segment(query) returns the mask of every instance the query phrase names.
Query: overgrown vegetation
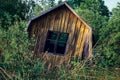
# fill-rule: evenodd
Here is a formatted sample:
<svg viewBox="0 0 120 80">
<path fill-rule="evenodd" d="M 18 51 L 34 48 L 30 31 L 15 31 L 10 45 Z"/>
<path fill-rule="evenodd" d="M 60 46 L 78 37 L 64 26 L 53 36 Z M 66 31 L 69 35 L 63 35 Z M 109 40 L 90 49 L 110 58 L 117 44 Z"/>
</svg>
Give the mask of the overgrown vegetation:
<svg viewBox="0 0 120 80">
<path fill-rule="evenodd" d="M 55 66 L 54 68 L 50 68 L 38 59 L 33 58 L 33 52 L 30 45 L 35 45 L 33 44 L 35 43 L 28 39 L 28 35 L 27 30 L 28 19 L 35 15 L 44 10 L 56 4 L 54 0 L 39 0 L 39 5 L 34 2 L 34 0 L 9 0 L 3 1 L 1 0 L 0 3 L 0 56 L 0 80 L 7 80 L 11 79 L 16 80 L 41 80 L 52 79 L 65 80 L 63 79 L 70 80 L 86 80 L 90 79 L 97 80 L 119 80 L 120 78 L 120 20 L 119 16 L 120 12 L 120 4 L 119 2 L 117 7 L 113 9 L 112 14 L 112 16 L 106 6 L 104 5 L 104 1 L 100 0 L 71 0 L 67 0 L 69 4 L 75 4 L 70 6 L 75 9 L 75 10 L 93 29 L 93 33 L 95 38 L 94 40 L 95 44 L 93 47 L 93 54 L 94 54 L 93 58 L 89 59 L 82 60 L 80 59 L 76 59 L 76 61 L 71 61 L 69 67 L 67 67 L 63 65 L 59 66 Z M 60 4 L 61 0 L 59 0 Z M 17 8 L 16 6 L 17 3 Z"/>
</svg>

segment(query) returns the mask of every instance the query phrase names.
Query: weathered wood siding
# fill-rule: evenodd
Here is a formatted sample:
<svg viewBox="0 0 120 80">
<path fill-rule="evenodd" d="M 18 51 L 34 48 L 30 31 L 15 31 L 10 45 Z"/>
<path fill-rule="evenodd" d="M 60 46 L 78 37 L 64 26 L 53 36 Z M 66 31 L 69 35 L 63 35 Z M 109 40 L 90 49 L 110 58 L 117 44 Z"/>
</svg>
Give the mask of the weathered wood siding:
<svg viewBox="0 0 120 80">
<path fill-rule="evenodd" d="M 48 30 L 55 31 L 63 32 L 65 33 L 69 33 L 69 36 L 68 41 L 66 47 L 66 51 L 64 56 L 54 55 L 51 56 L 51 54 L 47 54 L 46 58 L 44 57 L 43 59 L 48 59 L 48 55 L 49 56 L 49 60 L 52 62 L 53 60 L 53 64 L 56 64 L 56 62 L 60 64 L 61 63 L 63 63 L 59 61 L 63 60 L 69 63 L 69 59 L 72 57 L 77 57 L 75 56 L 81 57 L 86 50 L 84 52 L 84 49 L 89 49 L 89 51 L 91 51 L 90 49 L 92 48 L 91 45 L 92 45 L 91 42 L 91 38 L 92 30 L 88 27 L 87 26 L 89 25 L 87 25 L 81 20 L 77 17 L 76 16 L 75 14 L 66 7 L 64 6 L 61 7 L 56 9 L 38 18 L 31 22 L 32 29 L 31 34 L 35 34 L 36 39 L 35 48 L 34 50 L 36 54 L 37 54 L 42 57 L 44 56 L 42 55 L 46 55 L 43 51 L 44 51 L 44 47 L 47 35 Z M 88 53 L 84 53 L 89 55 L 86 56 L 92 55 Z"/>
<path fill-rule="evenodd" d="M 44 50 L 44 46 L 48 30 L 55 31 L 63 32 L 65 33 L 69 33 L 69 36 L 67 44 L 66 54 L 68 53 L 73 55 L 77 55 L 81 56 L 82 54 L 83 49 L 84 45 L 84 43 L 87 33 L 90 31 L 88 27 L 86 27 L 86 25 L 75 16 L 77 15 L 75 15 L 69 10 L 65 7 L 63 5 L 63 7 L 53 11 L 45 15 L 40 18 L 39 18 L 32 23 L 33 27 L 34 26 L 32 30 L 34 31 L 32 31 L 36 36 L 36 40 L 35 53 L 39 53 L 43 51 Z"/>
</svg>

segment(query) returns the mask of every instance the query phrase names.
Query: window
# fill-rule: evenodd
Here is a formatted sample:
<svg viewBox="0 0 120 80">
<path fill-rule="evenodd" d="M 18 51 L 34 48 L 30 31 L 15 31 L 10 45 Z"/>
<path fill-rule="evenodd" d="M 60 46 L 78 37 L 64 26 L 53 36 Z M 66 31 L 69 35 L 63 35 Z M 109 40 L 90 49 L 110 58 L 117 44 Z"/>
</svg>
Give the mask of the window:
<svg viewBox="0 0 120 80">
<path fill-rule="evenodd" d="M 47 51 L 51 53 L 57 54 L 55 53 L 60 54 L 64 54 L 65 53 L 66 45 L 68 39 L 68 35 L 70 34 L 66 33 L 62 33 L 55 31 L 48 31 L 48 33 L 45 45 L 44 52 Z"/>
</svg>

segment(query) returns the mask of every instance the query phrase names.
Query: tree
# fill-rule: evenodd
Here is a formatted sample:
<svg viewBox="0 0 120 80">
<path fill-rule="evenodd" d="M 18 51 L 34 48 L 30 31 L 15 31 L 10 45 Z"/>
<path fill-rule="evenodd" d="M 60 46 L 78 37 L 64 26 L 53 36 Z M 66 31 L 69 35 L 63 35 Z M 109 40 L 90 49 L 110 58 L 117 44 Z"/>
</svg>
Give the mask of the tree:
<svg viewBox="0 0 120 80">
<path fill-rule="evenodd" d="M 78 8 L 79 7 L 82 9 L 88 9 L 93 11 L 94 12 L 98 12 L 101 16 L 105 16 L 109 17 L 110 15 L 110 13 L 107 7 L 107 5 L 106 7 L 103 0 L 64 0 L 67 1 L 70 6 L 74 9 Z M 61 0 L 57 1 L 60 3 L 63 1 Z"/>
<path fill-rule="evenodd" d="M 37 0 L 39 1 L 35 2 L 35 6 L 31 9 L 31 13 L 29 15 L 29 20 L 35 16 L 39 15 L 40 13 L 50 8 L 51 8 L 56 5 L 55 2 L 55 0 Z"/>
<path fill-rule="evenodd" d="M 109 18 L 109 12 L 106 6 L 105 6 L 103 1 L 101 0 L 86 0 L 81 2 L 79 7 L 75 9 L 78 14 L 85 20 L 86 20 L 87 23 L 92 27 L 93 31 L 93 42 L 94 40 L 93 45 L 96 44 L 96 43 L 99 39 L 99 32 L 100 28 L 105 27 Z M 105 13 L 103 12 L 104 10 L 104 8 L 106 12 Z"/>
<path fill-rule="evenodd" d="M 115 66 L 119 66 L 120 64 L 120 44 L 119 46 L 120 42 L 120 20 L 119 16 L 120 12 L 120 3 L 118 3 L 118 6 L 112 10 L 112 14 L 109 20 L 107 25 L 105 26 L 107 27 L 102 27 L 100 30 L 100 42 L 96 49 L 99 51 L 100 51 L 101 55 L 104 55 L 104 57 L 107 61 L 107 64 L 110 65 Z"/>
<path fill-rule="evenodd" d="M 109 17 L 109 11 L 107 7 L 107 5 L 106 7 L 103 0 L 86 0 L 83 2 L 81 2 L 80 7 L 83 9 L 87 9 L 91 10 L 96 13 L 97 12 L 100 14 L 98 15 L 105 16 Z"/>
<path fill-rule="evenodd" d="M 29 11 L 29 8 L 26 1 L 20 0 L 0 0 L 0 5 L 1 3 L 0 8 L 0 12 L 1 14 L 5 12 L 11 15 L 12 16 L 17 15 L 22 19 L 24 19 L 22 20 L 26 19 L 26 16 Z"/>
<path fill-rule="evenodd" d="M 48 2 L 51 8 L 52 7 L 55 5 L 55 0 L 48 0 Z"/>
<path fill-rule="evenodd" d="M 81 2 L 84 2 L 84 0 L 66 0 L 70 6 L 74 9 L 75 9 L 80 6 Z"/>
<path fill-rule="evenodd" d="M 6 29 L 8 29 L 8 25 L 9 27 L 12 23 L 13 25 L 16 20 L 21 20 L 19 19 L 23 20 L 26 20 L 28 16 L 28 12 L 29 13 L 31 9 L 29 9 L 33 6 L 34 2 L 33 0 L 29 0 L 30 1 L 26 0 L 0 0 L 0 5 L 1 3 L 0 8 L 0 21 L 1 25 L 0 26 Z M 29 2 L 31 1 L 31 3 Z"/>
</svg>

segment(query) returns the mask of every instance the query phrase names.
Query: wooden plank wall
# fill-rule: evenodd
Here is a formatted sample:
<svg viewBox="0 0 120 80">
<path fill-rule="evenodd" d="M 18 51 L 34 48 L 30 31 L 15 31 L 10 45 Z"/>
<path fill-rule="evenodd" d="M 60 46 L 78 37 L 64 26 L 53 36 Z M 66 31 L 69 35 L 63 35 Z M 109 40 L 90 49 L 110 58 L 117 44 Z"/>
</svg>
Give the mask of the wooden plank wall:
<svg viewBox="0 0 120 80">
<path fill-rule="evenodd" d="M 70 10 L 63 6 L 63 7 L 60 8 L 49 13 L 48 13 L 45 15 L 37 19 L 33 24 L 33 33 L 35 33 L 36 39 L 35 50 L 34 48 L 35 53 L 38 53 L 42 55 L 41 51 L 42 52 L 43 52 L 45 43 L 48 30 L 55 31 L 63 32 L 65 33 L 69 33 L 69 36 L 66 48 L 66 50 L 64 58 L 67 62 L 71 56 L 76 57 L 76 56 L 80 56 L 81 57 L 83 49 L 84 49 L 84 44 L 86 37 L 87 34 L 92 32 L 90 30 L 87 26 L 86 28 L 86 26 L 82 21 L 73 14 Z"/>
</svg>

